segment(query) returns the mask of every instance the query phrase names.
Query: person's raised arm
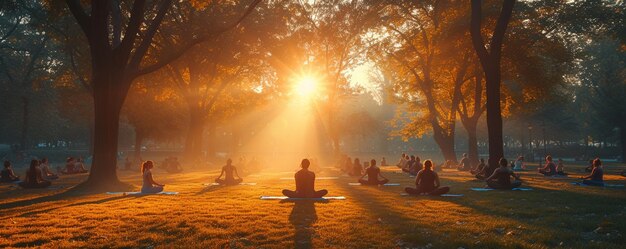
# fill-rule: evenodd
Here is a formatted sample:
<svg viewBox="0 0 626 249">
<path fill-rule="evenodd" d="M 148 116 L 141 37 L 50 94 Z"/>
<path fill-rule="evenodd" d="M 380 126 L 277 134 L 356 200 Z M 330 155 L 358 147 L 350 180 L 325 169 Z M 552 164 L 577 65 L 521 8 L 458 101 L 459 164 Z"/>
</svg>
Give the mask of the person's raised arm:
<svg viewBox="0 0 626 249">
<path fill-rule="evenodd" d="M 216 179 L 220 179 L 223 175 L 225 171 L 224 168 L 225 167 L 223 167 L 220 174 Z"/>
</svg>

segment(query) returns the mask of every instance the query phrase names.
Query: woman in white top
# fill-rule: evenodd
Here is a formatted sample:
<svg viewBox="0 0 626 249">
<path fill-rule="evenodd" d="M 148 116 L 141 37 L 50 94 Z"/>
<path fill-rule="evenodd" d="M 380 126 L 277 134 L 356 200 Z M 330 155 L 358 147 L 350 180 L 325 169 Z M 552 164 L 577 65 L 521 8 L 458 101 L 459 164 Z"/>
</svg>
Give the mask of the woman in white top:
<svg viewBox="0 0 626 249">
<path fill-rule="evenodd" d="M 41 160 L 40 167 L 43 179 L 50 180 L 58 179 L 58 176 L 51 171 L 49 166 L 49 162 L 48 158 L 44 158 Z"/>
</svg>

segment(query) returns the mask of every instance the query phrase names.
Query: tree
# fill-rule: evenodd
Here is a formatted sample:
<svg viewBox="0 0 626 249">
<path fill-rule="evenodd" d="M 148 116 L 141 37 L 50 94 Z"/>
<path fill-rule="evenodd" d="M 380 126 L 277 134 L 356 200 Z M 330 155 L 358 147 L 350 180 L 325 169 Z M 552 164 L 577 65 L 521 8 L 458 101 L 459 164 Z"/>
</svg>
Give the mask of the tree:
<svg viewBox="0 0 626 249">
<path fill-rule="evenodd" d="M 508 24 L 511 18 L 515 0 L 504 0 L 501 11 L 489 44 L 489 52 L 482 37 L 481 27 L 482 15 L 482 0 L 471 0 L 471 19 L 470 30 L 473 44 L 485 75 L 486 84 L 487 112 L 487 120 L 489 147 L 489 165 L 498 165 L 498 160 L 504 157 L 502 118 L 501 111 L 501 70 L 500 66 L 503 41 Z"/>
<path fill-rule="evenodd" d="M 90 84 L 94 101 L 94 153 L 92 166 L 89 177 L 85 185 L 93 188 L 110 186 L 119 183 L 116 173 L 117 151 L 120 111 L 133 81 L 140 76 L 157 70 L 180 56 L 191 47 L 205 40 L 211 35 L 225 31 L 238 24 L 241 19 L 233 24 L 206 33 L 192 40 L 183 41 L 174 48 L 159 58 L 153 58 L 145 64 L 145 54 L 152 48 L 153 40 L 172 4 L 172 0 L 164 0 L 156 3 L 154 8 L 146 7 L 146 0 L 136 0 L 128 8 L 119 1 L 107 0 L 92 0 L 88 7 L 90 13 L 86 12 L 80 0 L 66 0 L 65 3 L 86 37 L 88 43 L 91 61 L 91 73 Z M 249 14 L 258 1 L 253 1 L 250 7 L 244 14 L 242 18 Z M 146 16 L 153 16 L 151 21 L 146 20 Z"/>
</svg>

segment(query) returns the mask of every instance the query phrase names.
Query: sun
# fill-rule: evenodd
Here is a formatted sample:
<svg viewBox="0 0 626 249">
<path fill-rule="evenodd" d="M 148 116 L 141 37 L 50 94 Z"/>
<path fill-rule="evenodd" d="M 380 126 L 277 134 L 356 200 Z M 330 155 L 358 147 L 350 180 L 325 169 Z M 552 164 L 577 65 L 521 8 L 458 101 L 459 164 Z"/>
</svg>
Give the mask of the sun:
<svg viewBox="0 0 626 249">
<path fill-rule="evenodd" d="M 293 91 L 298 95 L 302 97 L 309 97 L 313 96 L 316 92 L 317 90 L 317 86 L 318 82 L 317 81 L 314 77 L 310 76 L 304 76 L 299 79 L 296 81 Z"/>
</svg>

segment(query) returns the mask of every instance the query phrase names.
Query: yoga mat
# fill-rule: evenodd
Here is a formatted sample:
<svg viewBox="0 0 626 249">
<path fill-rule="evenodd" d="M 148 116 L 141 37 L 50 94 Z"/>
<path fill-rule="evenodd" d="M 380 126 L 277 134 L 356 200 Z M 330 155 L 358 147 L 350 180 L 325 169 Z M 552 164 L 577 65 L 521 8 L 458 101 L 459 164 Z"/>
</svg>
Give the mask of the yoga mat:
<svg viewBox="0 0 626 249">
<path fill-rule="evenodd" d="M 621 188 L 626 186 L 623 184 L 606 184 L 605 182 L 604 186 L 600 186 L 590 185 L 584 184 L 580 182 L 573 182 L 570 184 L 580 186 L 587 186 L 602 187 L 617 188 Z"/>
<path fill-rule="evenodd" d="M 201 185 L 208 186 L 222 186 L 221 184 L 217 183 L 204 183 Z M 245 185 L 254 186 L 258 183 L 240 183 L 237 185 Z M 222 185 L 225 186 L 230 186 L 228 185 Z"/>
<path fill-rule="evenodd" d="M 388 184 L 384 184 L 383 186 L 400 186 L 400 183 L 386 183 Z M 355 186 L 360 186 L 363 184 L 359 183 L 348 183 L 348 185 Z M 376 186 L 374 185 L 365 185 L 368 186 Z"/>
<path fill-rule="evenodd" d="M 465 195 L 462 194 L 443 194 L 439 196 L 443 197 L 461 197 Z M 407 193 L 402 193 L 399 195 L 404 196 L 412 196 Z M 425 195 L 428 196 L 430 195 Z"/>
<path fill-rule="evenodd" d="M 489 191 L 494 190 L 496 189 L 488 188 L 471 188 L 471 190 L 476 191 Z M 529 191 L 533 189 L 531 188 L 514 188 L 510 190 L 523 191 Z"/>
<path fill-rule="evenodd" d="M 131 195 L 176 195 L 180 192 L 165 192 L 151 193 L 133 192 L 106 192 L 106 194 L 115 195 L 124 195 L 122 194 Z"/>
<path fill-rule="evenodd" d="M 314 179 L 319 180 L 334 180 L 339 178 L 337 177 L 317 177 Z M 282 177 L 284 178 L 280 178 L 280 180 L 295 180 L 295 178 L 291 177 Z"/>
<path fill-rule="evenodd" d="M 346 197 L 342 196 L 335 196 L 319 198 L 291 198 L 284 196 L 261 196 L 260 199 L 263 200 L 346 200 Z"/>
</svg>

